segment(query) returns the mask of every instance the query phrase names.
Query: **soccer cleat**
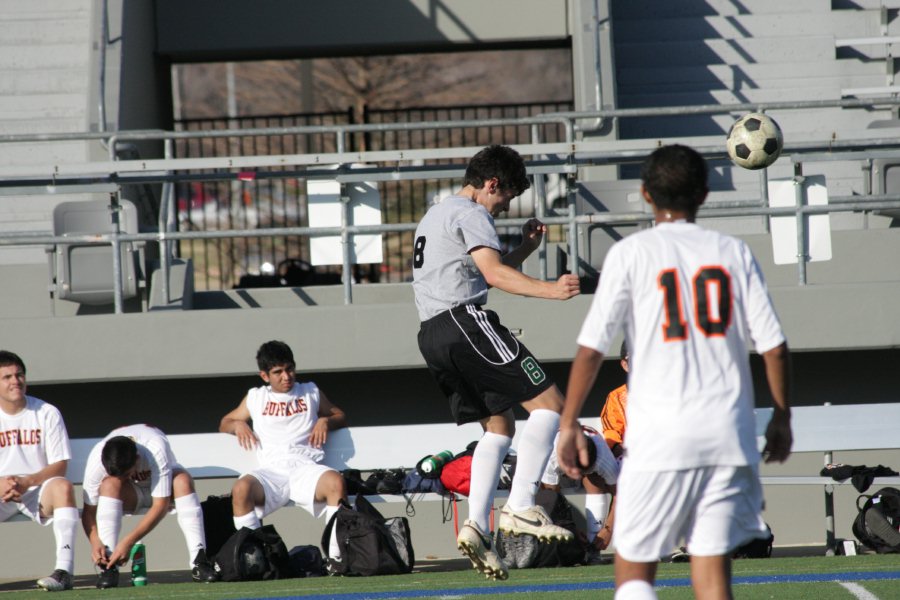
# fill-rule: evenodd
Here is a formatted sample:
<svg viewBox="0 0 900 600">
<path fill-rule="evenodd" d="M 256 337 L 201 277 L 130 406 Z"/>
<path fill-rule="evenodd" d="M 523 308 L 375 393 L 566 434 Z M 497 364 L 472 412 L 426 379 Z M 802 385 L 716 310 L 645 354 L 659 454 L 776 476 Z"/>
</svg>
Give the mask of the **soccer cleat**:
<svg viewBox="0 0 900 600">
<path fill-rule="evenodd" d="M 593 547 L 591 547 L 586 551 L 584 563 L 586 565 L 609 565 L 613 562 L 611 556 L 605 556 L 601 554 L 601 551 Z"/>
<path fill-rule="evenodd" d="M 73 587 L 72 577 L 67 571 L 60 569 L 56 569 L 50 575 L 37 580 L 36 585 L 45 590 L 51 592 L 69 590 Z"/>
<path fill-rule="evenodd" d="M 474 568 L 489 579 L 504 580 L 508 578 L 508 571 L 493 548 L 492 538 L 482 532 L 475 522 L 466 520 L 458 535 L 457 540 L 458 549 L 470 559 Z"/>
<path fill-rule="evenodd" d="M 198 551 L 193 563 L 191 573 L 193 581 L 198 582 L 210 583 L 218 581 L 220 577 L 219 573 L 210 562 L 206 555 L 205 548 Z"/>
<path fill-rule="evenodd" d="M 535 536 L 542 542 L 549 542 L 553 540 L 568 541 L 574 539 L 574 534 L 570 531 L 553 523 L 543 508 L 539 506 L 533 506 L 520 512 L 512 512 L 506 504 L 500 511 L 499 529 L 505 533 L 518 536 L 524 534 Z"/>
<path fill-rule="evenodd" d="M 117 566 L 113 566 L 109 568 L 101 568 L 96 585 L 97 589 L 106 589 L 118 587 L 119 579 L 119 570 Z"/>
</svg>

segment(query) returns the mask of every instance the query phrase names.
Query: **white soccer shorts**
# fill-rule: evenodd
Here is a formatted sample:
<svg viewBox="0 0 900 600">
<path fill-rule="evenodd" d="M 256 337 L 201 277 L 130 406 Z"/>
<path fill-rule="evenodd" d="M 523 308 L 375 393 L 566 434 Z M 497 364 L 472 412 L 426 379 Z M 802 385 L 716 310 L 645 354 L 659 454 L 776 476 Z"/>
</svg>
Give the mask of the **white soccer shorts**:
<svg viewBox="0 0 900 600">
<path fill-rule="evenodd" d="M 636 471 L 628 469 L 627 458 L 619 478 L 615 529 L 613 542 L 619 555 L 631 562 L 655 562 L 684 543 L 692 556 L 725 556 L 735 548 L 753 538 L 766 536 L 767 529 L 761 515 L 763 504 L 762 487 L 755 467 L 714 466 L 674 471 Z"/>
</svg>

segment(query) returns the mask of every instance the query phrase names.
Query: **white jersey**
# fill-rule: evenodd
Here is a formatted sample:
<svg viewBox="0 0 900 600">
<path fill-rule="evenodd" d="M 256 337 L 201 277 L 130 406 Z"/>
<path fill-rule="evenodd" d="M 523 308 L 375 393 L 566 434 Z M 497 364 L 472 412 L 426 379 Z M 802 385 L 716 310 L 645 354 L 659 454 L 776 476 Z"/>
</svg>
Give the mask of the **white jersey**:
<svg viewBox="0 0 900 600">
<path fill-rule="evenodd" d="M 51 464 L 72 458 L 68 434 L 60 412 L 57 408 L 35 397 L 27 396 L 24 409 L 12 416 L 0 409 L 0 476 L 30 475 L 39 471 Z"/>
<path fill-rule="evenodd" d="M 99 488 L 102 481 L 108 474 L 102 463 L 102 450 L 107 440 L 117 436 L 131 437 L 135 442 L 137 447 L 137 473 L 135 480 L 138 485 L 149 486 L 150 494 L 153 498 L 167 498 L 172 495 L 173 469 L 179 466 L 175 458 L 165 434 L 157 428 L 142 424 L 136 424 L 115 429 L 93 447 L 87 459 L 83 484 L 83 495 L 85 504 L 96 505 L 99 498 Z"/>
<path fill-rule="evenodd" d="M 261 467 L 277 467 L 281 464 L 299 459 L 304 462 L 319 462 L 325 457 L 322 449 L 312 447 L 309 442 L 311 433 L 319 417 L 320 395 L 319 388 L 313 383 L 301 383 L 297 382 L 288 393 L 273 392 L 270 386 L 263 386 L 251 389 L 247 394 L 246 402 L 253 424 L 253 428 L 259 440 L 260 444 L 257 455 Z"/>
<path fill-rule="evenodd" d="M 758 264 L 744 241 L 682 221 L 659 224 L 655 228 L 632 235 L 612 246 L 605 260 L 596 294 L 577 340 L 579 345 L 605 353 L 623 326 L 631 357 L 628 382 L 627 427 L 624 443 L 630 468 L 642 470 L 669 470 L 718 465 L 731 466 L 755 464 L 760 460 L 755 438 L 754 399 L 748 354 L 751 341 L 759 354 L 771 349 L 785 340 Z"/>
<path fill-rule="evenodd" d="M 620 461 L 615 458 L 609 448 L 602 434 L 591 434 L 589 436 L 597 451 L 595 462 L 583 475 L 598 474 L 608 485 L 615 485 L 620 471 Z M 550 485 L 558 485 L 563 472 L 559 465 L 557 449 L 559 434 L 558 432 L 554 440 L 553 449 L 540 482 Z"/>
<path fill-rule="evenodd" d="M 415 232 L 413 267 L 413 287 L 420 320 L 425 321 L 448 309 L 467 304 L 483 305 L 487 302 L 488 285 L 468 252 L 478 247 L 488 247 L 500 251 L 500 242 L 490 213 L 481 205 L 466 197 L 453 195 L 445 198 L 439 203 L 430 208 L 420 222 Z"/>
</svg>

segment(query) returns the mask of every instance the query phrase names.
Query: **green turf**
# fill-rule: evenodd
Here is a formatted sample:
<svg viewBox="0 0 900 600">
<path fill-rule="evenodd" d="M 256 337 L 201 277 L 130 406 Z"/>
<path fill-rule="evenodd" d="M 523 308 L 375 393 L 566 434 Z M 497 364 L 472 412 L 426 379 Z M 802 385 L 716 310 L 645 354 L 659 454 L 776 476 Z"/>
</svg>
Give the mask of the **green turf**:
<svg viewBox="0 0 900 600">
<path fill-rule="evenodd" d="M 246 598 L 375 593 L 421 590 L 426 598 L 428 590 L 477 589 L 501 589 L 511 586 L 532 586 L 613 580 L 613 566 L 595 566 L 549 569 L 513 570 L 507 582 L 489 582 L 471 570 L 446 572 L 415 573 L 410 575 L 361 578 L 341 578 L 329 577 L 260 582 L 204 584 L 152 584 L 144 588 L 125 587 L 101 591 L 94 589 L 76 589 L 61 596 L 62 600 L 93 598 L 116 600 L 126 598 L 193 599 Z M 900 571 L 900 558 L 896 555 L 865 555 L 853 557 L 781 558 L 775 559 L 734 561 L 734 577 L 854 572 Z M 735 585 L 735 597 L 739 599 L 781 599 L 850 600 L 854 597 L 838 583 L 784 583 Z M 612 590 L 587 590 L 583 591 L 548 592 L 534 591 L 476 595 L 451 593 L 453 600 L 472 598 L 530 600 L 549 598 L 607 600 L 613 597 Z M 864 588 L 881 600 L 900 598 L 900 580 L 857 582 Z M 689 577 L 688 564 L 661 564 L 658 573 L 658 580 Z M 658 593 L 662 600 L 679 600 L 693 597 L 690 588 L 661 588 Z M 33 598 L 45 592 L 35 591 L 0 592 L 0 599 L 5 600 L 22 597 Z"/>
</svg>

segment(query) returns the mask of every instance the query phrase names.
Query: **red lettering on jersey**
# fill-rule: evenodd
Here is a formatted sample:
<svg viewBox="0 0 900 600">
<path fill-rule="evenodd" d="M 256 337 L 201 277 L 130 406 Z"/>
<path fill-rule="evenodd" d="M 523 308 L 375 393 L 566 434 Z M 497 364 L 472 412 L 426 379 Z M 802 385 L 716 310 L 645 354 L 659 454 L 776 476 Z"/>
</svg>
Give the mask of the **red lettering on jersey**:
<svg viewBox="0 0 900 600">
<path fill-rule="evenodd" d="M 27 430 L 13 429 L 0 432 L 0 448 L 11 446 L 40 445 L 42 429 L 33 429 Z"/>
<path fill-rule="evenodd" d="M 308 409 L 306 401 L 303 397 L 293 398 L 290 402 L 280 402 L 268 401 L 264 407 L 262 412 L 262 416 L 279 416 L 290 417 L 307 411 Z"/>
</svg>

